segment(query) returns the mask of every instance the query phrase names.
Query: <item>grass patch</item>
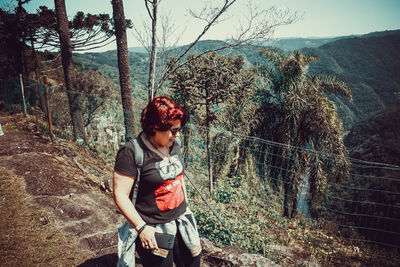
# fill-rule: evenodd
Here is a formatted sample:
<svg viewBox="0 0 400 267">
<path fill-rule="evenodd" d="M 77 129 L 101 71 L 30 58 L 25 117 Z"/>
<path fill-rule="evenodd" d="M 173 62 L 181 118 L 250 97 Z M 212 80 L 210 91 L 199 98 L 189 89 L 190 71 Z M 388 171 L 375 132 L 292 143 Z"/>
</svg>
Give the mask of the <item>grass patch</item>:
<svg viewBox="0 0 400 267">
<path fill-rule="evenodd" d="M 1 266 L 75 266 L 87 259 L 89 255 L 84 251 L 80 251 L 76 246 L 76 239 L 70 234 L 63 233 L 59 230 L 49 221 L 47 213 L 40 207 L 31 203 L 24 189 L 24 181 L 7 170 L 0 168 L 0 258 Z"/>
</svg>

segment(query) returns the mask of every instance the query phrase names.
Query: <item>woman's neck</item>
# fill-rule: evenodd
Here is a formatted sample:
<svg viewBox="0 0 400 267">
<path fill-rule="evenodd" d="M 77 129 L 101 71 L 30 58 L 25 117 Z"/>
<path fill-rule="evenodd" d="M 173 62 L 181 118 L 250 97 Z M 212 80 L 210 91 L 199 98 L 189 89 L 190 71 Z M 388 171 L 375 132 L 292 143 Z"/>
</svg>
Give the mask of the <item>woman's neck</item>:
<svg viewBox="0 0 400 267">
<path fill-rule="evenodd" d="M 146 135 L 147 140 L 149 141 L 154 148 L 162 150 L 166 147 L 164 146 L 163 146 L 159 144 L 156 141 L 155 143 L 154 136 L 148 136 Z"/>
<path fill-rule="evenodd" d="M 165 158 L 169 160 L 167 161 L 170 161 L 169 156 L 169 148 L 166 146 L 161 146 L 154 142 L 154 138 L 150 137 L 143 133 L 142 139 L 147 147 L 151 150 L 157 154 L 162 158 Z"/>
</svg>

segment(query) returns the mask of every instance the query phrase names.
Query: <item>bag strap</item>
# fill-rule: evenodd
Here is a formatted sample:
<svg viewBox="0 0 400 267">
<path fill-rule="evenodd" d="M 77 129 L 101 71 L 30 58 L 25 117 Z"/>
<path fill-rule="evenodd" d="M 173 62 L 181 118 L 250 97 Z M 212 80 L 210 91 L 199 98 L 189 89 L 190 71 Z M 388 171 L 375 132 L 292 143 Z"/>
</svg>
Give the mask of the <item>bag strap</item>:
<svg viewBox="0 0 400 267">
<path fill-rule="evenodd" d="M 138 191 L 140 179 L 141 168 L 143 164 L 144 154 L 143 149 L 139 143 L 138 138 L 140 138 L 140 135 L 135 138 L 130 140 L 132 143 L 134 147 L 134 154 L 135 162 L 137 169 L 137 175 L 132 194 L 131 199 L 131 200 L 134 206 L 135 205 Z"/>
</svg>

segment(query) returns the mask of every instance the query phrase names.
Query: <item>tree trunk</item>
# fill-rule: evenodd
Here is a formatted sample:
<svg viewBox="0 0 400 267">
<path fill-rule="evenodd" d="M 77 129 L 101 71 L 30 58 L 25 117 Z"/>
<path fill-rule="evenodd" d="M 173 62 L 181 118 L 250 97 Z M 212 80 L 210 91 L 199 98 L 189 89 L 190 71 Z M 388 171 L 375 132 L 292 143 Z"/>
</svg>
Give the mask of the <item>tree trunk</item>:
<svg viewBox="0 0 400 267">
<path fill-rule="evenodd" d="M 134 126 L 134 121 L 133 103 L 130 80 L 129 69 L 128 47 L 127 45 L 126 26 L 124 14 L 123 1 L 121 0 L 112 0 L 113 11 L 113 15 L 115 26 L 115 32 L 117 45 L 118 63 L 120 83 L 121 97 L 124 114 L 125 134 L 126 141 L 127 140 L 136 136 L 136 132 Z"/>
<path fill-rule="evenodd" d="M 24 43 L 22 43 L 21 39 L 23 38 L 22 35 L 23 28 L 22 23 L 22 2 L 18 0 L 18 5 L 16 11 L 16 22 L 15 29 L 13 35 L 13 43 L 14 41 L 13 47 L 9 47 L 14 53 L 15 74 L 18 76 L 21 73 L 23 73 L 23 49 Z"/>
<path fill-rule="evenodd" d="M 22 41 L 23 45 L 21 47 L 21 58 L 22 70 L 22 74 L 24 77 L 28 77 L 28 64 L 26 59 L 26 55 L 25 48 L 26 38 L 24 34 L 22 36 Z"/>
<path fill-rule="evenodd" d="M 73 62 L 72 55 L 72 49 L 70 40 L 70 36 L 69 23 L 67 17 L 66 9 L 64 0 L 54 0 L 57 19 L 57 26 L 59 35 L 61 50 L 62 62 L 64 73 L 65 82 L 70 109 L 70 113 L 73 127 L 74 140 L 82 139 L 86 143 L 86 138 L 83 121 L 82 115 L 82 111 L 80 105 L 80 95 L 75 89 L 73 85 L 76 78 Z"/>
<path fill-rule="evenodd" d="M 153 98 L 154 98 L 156 93 L 155 88 L 155 72 L 156 68 L 157 52 L 156 53 L 157 48 L 157 44 L 156 40 L 157 34 L 156 30 L 157 22 L 157 1 L 153 1 L 152 6 L 153 4 L 152 13 L 152 46 L 150 58 L 148 87 L 149 91 L 148 98 L 149 96 L 149 102 L 151 102 Z"/>
<path fill-rule="evenodd" d="M 290 195 L 289 197 L 290 191 L 290 186 L 289 184 L 285 182 L 284 185 L 284 199 L 283 210 L 284 208 L 283 216 L 289 218 L 290 218 L 290 212 L 289 214 L 290 206 L 289 208 L 290 202 Z"/>
<path fill-rule="evenodd" d="M 210 123 L 209 119 L 210 113 L 210 106 L 208 92 L 209 89 L 206 88 L 205 93 L 206 91 L 206 136 L 207 156 L 207 164 L 209 180 L 209 187 L 210 193 L 213 193 L 214 189 L 213 184 L 214 186 L 213 171 L 212 161 L 211 148 L 210 127 Z"/>
<path fill-rule="evenodd" d="M 31 44 L 32 58 L 34 63 L 35 81 L 36 79 L 35 88 L 35 92 L 37 96 L 39 99 L 39 105 L 40 109 L 44 112 L 46 112 L 46 103 L 44 97 L 44 95 L 41 89 L 39 89 L 39 83 L 40 85 L 39 79 L 40 79 L 38 71 L 38 64 L 37 55 L 35 50 L 33 37 L 31 34 L 30 38 Z"/>
</svg>

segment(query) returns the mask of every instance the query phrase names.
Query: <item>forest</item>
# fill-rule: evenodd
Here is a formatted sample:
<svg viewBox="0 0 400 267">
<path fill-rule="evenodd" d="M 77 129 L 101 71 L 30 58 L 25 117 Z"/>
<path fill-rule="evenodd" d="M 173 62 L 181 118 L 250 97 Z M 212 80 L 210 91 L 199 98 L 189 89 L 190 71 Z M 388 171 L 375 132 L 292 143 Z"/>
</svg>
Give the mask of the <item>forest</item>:
<svg viewBox="0 0 400 267">
<path fill-rule="evenodd" d="M 119 146 L 139 133 L 139 115 L 145 104 L 156 96 L 167 95 L 179 103 L 190 113 L 190 122 L 183 131 L 182 138 L 187 170 L 221 217 L 223 222 L 203 203 L 194 186 L 189 186 L 189 193 L 202 235 L 218 244 L 230 244 L 281 263 L 285 256 L 277 251 L 276 246 L 298 246 L 316 257 L 322 265 L 345 264 L 352 257 L 366 265 L 389 264 L 389 258 L 397 253 L 393 263 L 399 263 L 400 216 L 400 30 L 332 39 L 314 46 L 286 50 L 257 42 L 270 36 L 277 26 L 294 23 L 297 14 L 273 9 L 258 13 L 252 19 L 259 27 L 242 27 L 243 31 L 236 39 L 227 41 L 202 40 L 203 32 L 192 43 L 185 46 L 167 47 L 156 31 L 158 1 L 144 0 L 154 27 L 149 29 L 150 41 L 143 43 L 146 53 L 128 51 L 126 31 L 135 27 L 130 20 L 125 19 L 122 0 L 112 0 L 113 14 L 66 13 L 64 0 L 55 0 L 55 11 L 43 5 L 34 13 L 28 13 L 23 6 L 30 0 L 18 0 L 15 9 L 0 9 L 0 47 L 2 51 L 0 71 L 0 109 L 9 112 L 20 112 L 34 116 L 40 129 L 51 137 L 74 140 L 112 164 Z M 206 21 L 205 32 L 236 2 L 227 0 L 219 8 L 191 15 L 201 17 Z M 109 43 L 117 42 L 117 50 L 96 53 L 89 50 Z M 344 253 L 348 247 L 361 249 L 363 253 Z M 248 230 L 244 233 L 238 225 L 246 225 Z M 295 45 L 286 43 L 285 47 L 291 48 Z"/>
</svg>

